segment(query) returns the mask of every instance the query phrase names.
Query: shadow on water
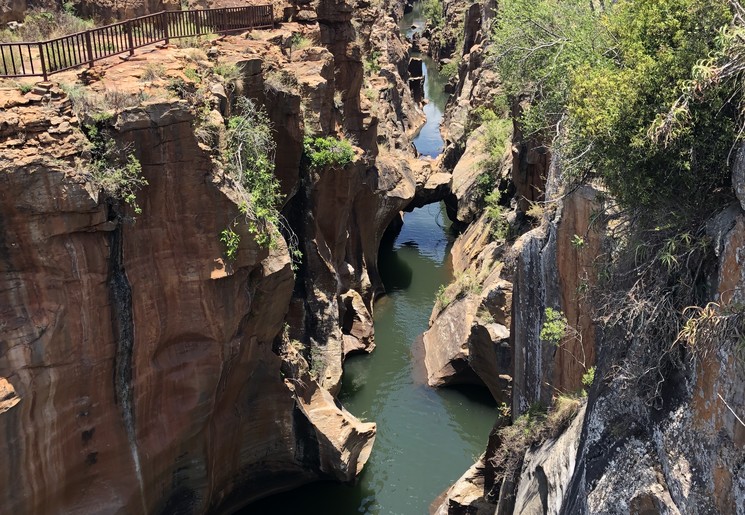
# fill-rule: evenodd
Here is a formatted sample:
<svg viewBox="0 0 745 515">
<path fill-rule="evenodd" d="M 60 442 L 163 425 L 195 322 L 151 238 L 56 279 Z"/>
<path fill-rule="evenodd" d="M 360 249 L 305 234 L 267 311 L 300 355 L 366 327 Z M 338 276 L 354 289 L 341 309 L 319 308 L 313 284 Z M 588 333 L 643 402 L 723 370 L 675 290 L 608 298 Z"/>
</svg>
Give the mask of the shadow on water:
<svg viewBox="0 0 745 515">
<path fill-rule="evenodd" d="M 394 245 L 400 233 L 400 228 L 397 230 L 390 230 L 385 233 L 380 245 L 378 260 L 378 266 L 381 274 L 381 278 L 386 292 L 399 291 L 407 289 L 412 284 L 413 270 L 409 264 L 403 259 L 399 255 L 394 249 Z M 416 242 L 412 241 L 409 243 L 416 247 Z"/>
</svg>

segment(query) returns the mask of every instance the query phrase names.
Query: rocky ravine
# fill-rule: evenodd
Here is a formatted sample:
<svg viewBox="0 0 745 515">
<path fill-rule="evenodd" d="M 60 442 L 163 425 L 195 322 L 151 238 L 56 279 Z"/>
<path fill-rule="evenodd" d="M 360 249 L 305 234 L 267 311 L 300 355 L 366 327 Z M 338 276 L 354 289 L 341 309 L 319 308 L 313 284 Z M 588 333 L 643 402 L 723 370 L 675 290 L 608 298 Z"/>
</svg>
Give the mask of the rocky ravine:
<svg viewBox="0 0 745 515">
<path fill-rule="evenodd" d="M 372 38 L 389 47 L 380 72 L 395 78 L 392 85 L 365 78 L 349 5 L 329 2 L 287 7 L 286 14 L 299 20 L 273 31 L 255 32 L 250 40 L 237 36 L 213 42 L 207 56 L 175 48 L 145 53 L 141 58 L 114 66 L 106 63 L 86 75 L 89 96 L 125 102 L 105 123 L 120 145 L 131 145 L 148 183 L 137 195 L 142 214 L 97 192 L 85 171 L 87 144 L 67 96 L 55 86 L 26 94 L 4 89 L 0 117 L 2 238 L 0 378 L 1 455 L 6 456 L 0 505 L 16 513 L 224 512 L 263 496 L 317 479 L 354 480 L 370 453 L 376 425 L 358 421 L 334 401 L 345 353 L 372 348 L 372 301 L 380 286 L 376 265 L 378 244 L 387 225 L 426 182 L 389 153 L 407 150 L 409 129 L 398 102 L 412 102 L 397 62 L 407 54 L 397 34 Z M 286 197 L 284 213 L 297 235 L 304 258 L 296 275 L 285 243 L 272 250 L 261 248 L 243 225 L 236 260 L 227 260 L 218 235 L 239 215 L 236 190 L 215 159 L 220 153 L 196 140 L 194 127 L 205 121 L 166 88 L 173 77 L 194 90 L 208 80 L 207 121 L 219 126 L 230 113 L 233 87 L 264 104 L 277 131 L 277 174 Z M 325 135 L 344 130 L 361 145 L 354 162 L 342 170 L 311 170 L 301 167 L 302 134 Z M 323 44 L 284 55 L 277 45 L 295 31 Z M 364 81 L 380 95 L 376 112 L 386 115 L 386 128 L 378 132 L 376 114 L 366 109 L 359 93 Z M 241 75 L 234 87 L 209 72 L 216 60 L 241 66 Z M 369 9 L 355 23 L 390 20 L 381 10 Z M 143 78 L 147 62 L 158 66 L 158 77 Z M 199 69 L 202 79 L 184 73 L 187 67 Z M 276 81 L 280 68 L 291 79 Z M 377 140 L 397 142 L 377 149 Z M 75 82 L 74 71 L 59 82 Z"/>
<path fill-rule="evenodd" d="M 724 335 L 707 351 L 676 348 L 681 365 L 660 370 L 663 387 L 653 403 L 641 378 L 628 373 L 643 366 L 648 344 L 635 335 L 601 331 L 592 320 L 594 306 L 587 293 L 594 289 L 612 240 L 604 213 L 609 213 L 606 194 L 591 183 L 570 191 L 560 191 L 561 160 L 514 132 L 508 153 L 497 166 L 494 180 L 514 199 L 503 202 L 504 219 L 511 226 L 508 242 L 490 235 L 494 222 L 486 214 L 476 186 L 489 157 L 483 147 L 482 127 L 469 133 L 474 109 L 489 103 L 499 92 L 498 78 L 484 64 L 490 13 L 494 6 L 488 2 L 467 6 L 455 0 L 445 3 L 446 26 L 464 23 L 466 44 L 451 55 L 461 63 L 443 129 L 448 144 L 442 162 L 453 170 L 453 195 L 449 201 L 453 217 L 468 226 L 452 248 L 456 280 L 443 292 L 448 306 L 436 305 L 427 331 L 424 336 L 429 383 L 436 386 L 465 382 L 485 384 L 497 400 L 511 407 L 511 420 L 499 420 L 483 457 L 432 506 L 432 513 L 444 514 L 719 513 L 741 513 L 745 504 L 745 427 L 740 419 L 745 411 L 745 367 L 735 338 Z M 505 423 L 515 423 L 535 404 L 551 405 L 557 394 L 582 389 L 582 374 L 594 364 L 598 367 L 586 403 L 563 431 L 527 447 L 503 470 L 503 456 L 516 442 L 503 440 Z M 741 265 L 735 257 L 745 250 L 741 205 L 722 206 L 721 214 L 709 224 L 708 236 L 714 244 L 713 266 L 708 270 L 708 300 L 727 305 L 745 288 Z M 563 312 L 571 330 L 557 347 L 539 338 L 548 307 Z M 742 198 L 743 159 L 738 158 L 733 183 Z M 434 51 L 442 54 L 449 37 L 446 29 Z M 692 343 L 691 349 L 712 344 L 703 340 Z"/>
</svg>

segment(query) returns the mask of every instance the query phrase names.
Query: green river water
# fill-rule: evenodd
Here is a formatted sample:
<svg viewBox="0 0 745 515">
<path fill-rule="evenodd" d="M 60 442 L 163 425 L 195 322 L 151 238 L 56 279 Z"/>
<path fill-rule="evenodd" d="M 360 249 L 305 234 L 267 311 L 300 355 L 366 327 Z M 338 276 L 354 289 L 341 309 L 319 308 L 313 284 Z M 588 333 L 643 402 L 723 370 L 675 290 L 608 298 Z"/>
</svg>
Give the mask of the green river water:
<svg viewBox="0 0 745 515">
<path fill-rule="evenodd" d="M 393 241 L 383 242 L 379 263 L 387 294 L 375 304 L 374 313 L 376 349 L 371 355 L 350 356 L 346 362 L 342 389 L 338 398 L 348 410 L 360 418 L 377 422 L 377 435 L 371 456 L 357 484 L 348 486 L 331 483 L 316 483 L 262 500 L 240 511 L 243 515 L 286 514 L 331 515 L 375 514 L 386 515 L 426 515 L 431 503 L 470 466 L 485 448 L 489 432 L 496 418 L 496 406 L 486 390 L 481 388 L 435 389 L 427 387 L 418 337 L 426 330 L 437 288 L 450 280 L 449 252 L 453 237 L 443 204 L 432 204 L 405 214 L 403 228 Z M 442 148 L 439 126 L 446 98 L 441 80 L 433 63 L 425 58 L 427 68 L 425 90 L 430 102 L 426 105 L 427 123 L 414 142 L 421 155 L 436 156 Z M 402 23 L 402 31 L 409 32 L 412 24 L 421 26 L 422 22 L 417 5 Z"/>
</svg>

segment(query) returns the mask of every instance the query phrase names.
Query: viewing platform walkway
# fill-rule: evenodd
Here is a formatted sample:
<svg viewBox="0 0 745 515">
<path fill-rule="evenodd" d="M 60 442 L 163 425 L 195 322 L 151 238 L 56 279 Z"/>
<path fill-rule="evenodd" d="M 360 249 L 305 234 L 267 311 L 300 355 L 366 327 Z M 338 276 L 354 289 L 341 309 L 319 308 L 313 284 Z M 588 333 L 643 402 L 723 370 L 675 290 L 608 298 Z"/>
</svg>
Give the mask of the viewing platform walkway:
<svg viewBox="0 0 745 515">
<path fill-rule="evenodd" d="M 168 45 L 170 39 L 199 36 L 210 34 L 224 34 L 252 29 L 274 27 L 273 5 L 266 5 L 195 10 L 165 11 L 124 21 L 45 41 L 0 43 L 0 78 L 41 77 L 46 81 L 49 75 L 85 65 L 92 66 L 97 61 L 125 53 L 133 56 L 135 49 L 163 42 Z"/>
</svg>

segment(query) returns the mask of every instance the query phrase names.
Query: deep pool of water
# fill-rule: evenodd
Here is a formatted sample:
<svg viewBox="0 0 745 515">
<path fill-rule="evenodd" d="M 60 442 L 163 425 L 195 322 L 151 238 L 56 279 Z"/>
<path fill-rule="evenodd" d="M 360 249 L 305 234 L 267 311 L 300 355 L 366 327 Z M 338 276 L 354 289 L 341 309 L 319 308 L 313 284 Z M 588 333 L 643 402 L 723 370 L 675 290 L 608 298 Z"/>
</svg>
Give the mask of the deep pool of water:
<svg viewBox="0 0 745 515">
<path fill-rule="evenodd" d="M 375 338 L 377 347 L 371 355 L 350 356 L 346 363 L 340 400 L 347 409 L 357 416 L 377 423 L 377 436 L 371 456 L 356 486 L 347 486 L 330 483 L 318 483 L 266 499 L 245 509 L 242 514 L 277 514 L 350 515 L 354 514 L 421 515 L 428 513 L 429 504 L 468 468 L 485 447 L 488 435 L 496 416 L 495 404 L 484 388 L 434 389 L 426 386 L 417 338 L 427 328 L 436 290 L 451 278 L 447 260 L 452 239 L 443 204 L 432 204 L 405 214 L 403 228 L 393 242 L 387 242 L 381 250 L 380 261 L 381 272 L 388 294 L 375 304 Z"/>
<path fill-rule="evenodd" d="M 286 514 L 329 515 L 377 514 L 384 515 L 426 515 L 431 503 L 472 464 L 485 447 L 489 432 L 496 418 L 496 406 L 486 390 L 481 388 L 435 389 L 428 387 L 424 378 L 422 355 L 418 338 L 426 329 L 438 286 L 450 281 L 449 252 L 453 237 L 442 203 L 428 205 L 405 215 L 403 228 L 397 236 L 381 245 L 379 264 L 387 294 L 375 304 L 374 315 L 376 348 L 371 355 L 352 356 L 346 361 L 342 389 L 338 398 L 348 410 L 360 418 L 377 422 L 377 437 L 369 460 L 356 486 L 346 486 L 333 483 L 317 483 L 263 500 L 244 509 L 242 515 Z M 435 157 L 443 150 L 439 127 L 446 98 L 436 64 L 425 58 L 426 73 L 425 94 L 430 100 L 425 107 L 427 122 L 414 141 L 421 155 Z M 413 25 L 422 26 L 418 4 L 402 23 L 402 31 Z"/>
</svg>

